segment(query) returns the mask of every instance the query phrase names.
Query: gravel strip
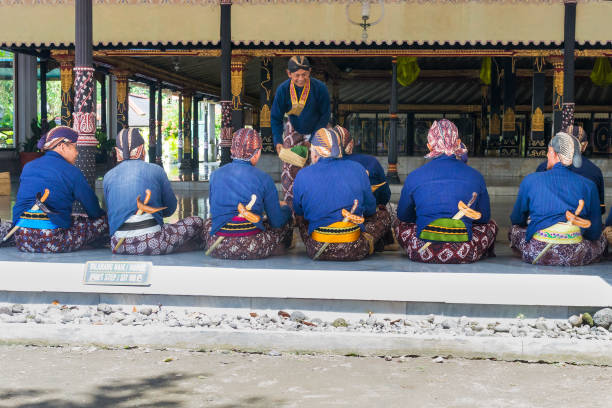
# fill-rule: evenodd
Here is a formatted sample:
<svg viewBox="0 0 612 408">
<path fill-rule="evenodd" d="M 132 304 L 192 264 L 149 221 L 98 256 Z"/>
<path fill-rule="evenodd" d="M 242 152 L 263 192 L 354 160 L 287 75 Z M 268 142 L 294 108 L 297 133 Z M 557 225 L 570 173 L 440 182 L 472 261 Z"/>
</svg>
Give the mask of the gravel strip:
<svg viewBox="0 0 612 408">
<path fill-rule="evenodd" d="M 514 337 L 600 340 L 612 340 L 612 309 L 606 308 L 599 311 L 592 317 L 588 314 L 576 315 L 564 320 L 539 318 L 535 319 L 525 319 L 520 317 L 501 321 L 470 318 L 465 316 L 458 318 L 431 315 L 408 319 L 391 319 L 384 316 L 371 314 L 357 320 L 339 317 L 331 321 L 325 321 L 300 311 L 279 311 L 274 315 L 260 314 L 253 312 L 241 315 L 209 315 L 201 312 L 184 309 L 176 310 L 170 307 L 152 306 L 136 306 L 129 308 L 115 305 L 101 304 L 94 306 L 82 306 L 54 304 L 41 305 L 0 304 L 0 322 L 59 325 L 110 325 L 133 326 L 156 326 L 236 330 L 275 331 L 343 332 L 406 335 L 441 336 Z"/>
</svg>

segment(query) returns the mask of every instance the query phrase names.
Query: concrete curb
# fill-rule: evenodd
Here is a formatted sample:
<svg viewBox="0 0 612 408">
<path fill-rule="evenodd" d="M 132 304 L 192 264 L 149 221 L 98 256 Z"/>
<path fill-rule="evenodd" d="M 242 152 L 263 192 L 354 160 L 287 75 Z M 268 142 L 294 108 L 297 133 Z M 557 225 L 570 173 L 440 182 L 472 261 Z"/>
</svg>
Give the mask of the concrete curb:
<svg viewBox="0 0 612 408">
<path fill-rule="evenodd" d="M 90 344 L 117 347 L 131 346 L 170 347 L 190 349 L 237 349 L 247 351 L 262 351 L 275 350 L 285 352 L 304 352 L 367 355 L 387 355 L 450 356 L 466 358 L 489 358 L 508 361 L 539 361 L 612 366 L 612 341 L 591 340 L 542 339 L 511 337 L 471 337 L 386 335 L 363 333 L 337 333 L 223 330 L 189 328 L 90 326 L 12 324 L 0 324 L 0 344 L 39 344 L 44 345 L 73 344 L 86 345 Z"/>
</svg>

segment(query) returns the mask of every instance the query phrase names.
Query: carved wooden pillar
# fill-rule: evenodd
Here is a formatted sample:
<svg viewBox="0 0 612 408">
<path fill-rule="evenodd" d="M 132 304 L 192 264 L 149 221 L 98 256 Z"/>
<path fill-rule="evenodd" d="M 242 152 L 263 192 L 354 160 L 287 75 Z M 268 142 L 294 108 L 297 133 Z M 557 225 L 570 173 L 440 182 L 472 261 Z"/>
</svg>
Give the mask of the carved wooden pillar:
<svg viewBox="0 0 612 408">
<path fill-rule="evenodd" d="M 488 127 L 489 123 L 488 118 L 488 113 L 489 97 L 488 99 L 489 86 L 485 84 L 481 84 L 481 108 L 479 120 L 479 126 L 478 133 L 479 137 L 474 143 L 474 151 L 472 155 L 476 155 L 477 156 L 481 155 L 486 148 L 486 142 L 488 134 Z"/>
<path fill-rule="evenodd" d="M 72 51 L 64 50 L 53 50 L 51 53 L 52 58 L 60 63 L 61 100 L 61 125 L 72 127 L 72 123 L 73 119 L 72 115 L 74 110 L 74 81 L 73 77 L 74 61 L 74 54 Z"/>
<path fill-rule="evenodd" d="M 531 127 L 530 136 L 527 145 L 527 157 L 546 157 L 547 152 L 544 128 L 544 118 L 545 88 L 546 76 L 543 70 L 544 60 L 540 57 L 536 57 L 534 64 L 532 96 Z"/>
<path fill-rule="evenodd" d="M 75 100 L 73 118 L 73 127 L 78 133 L 77 147 L 79 154 L 75 165 L 82 171 L 91 187 L 95 189 L 95 157 L 97 142 L 95 135 L 96 130 L 95 93 L 95 86 L 92 45 L 92 0 L 83 0 L 75 3 L 75 57 L 74 80 Z M 82 214 L 84 210 L 78 201 L 73 208 L 73 213 Z"/>
<path fill-rule="evenodd" d="M 561 131 L 562 125 L 562 118 L 564 78 L 563 65 L 564 67 L 563 56 L 551 56 L 549 59 L 553 66 L 553 96 L 552 100 L 553 114 L 552 118 L 553 120 L 553 127 L 552 136 Z"/>
<path fill-rule="evenodd" d="M 575 106 L 574 94 L 575 56 L 575 40 L 576 18 L 576 0 L 564 0 L 565 5 L 564 24 L 564 83 L 562 115 L 562 124 L 561 129 L 565 129 L 574 123 L 573 119 Z"/>
<path fill-rule="evenodd" d="M 275 153 L 272 136 L 271 121 L 271 112 L 273 92 L 272 86 L 273 82 L 273 64 L 272 59 L 268 57 L 261 58 L 260 83 L 260 106 L 261 106 L 259 118 L 259 130 L 262 141 L 262 153 Z"/>
<path fill-rule="evenodd" d="M 154 83 L 150 83 L 149 86 L 149 151 L 148 149 L 149 161 L 150 163 L 154 163 L 156 159 L 156 119 L 155 121 L 156 105 L 155 101 L 156 91 Z"/>
<path fill-rule="evenodd" d="M 128 80 L 130 75 L 129 71 L 119 70 L 117 71 L 112 71 L 116 78 L 117 109 L 117 127 L 116 132 L 119 133 L 123 129 L 129 127 L 129 82 Z"/>
<path fill-rule="evenodd" d="M 189 91 L 184 91 L 182 94 L 183 127 L 183 155 L 181 164 L 180 169 L 191 169 L 192 165 L 192 152 L 191 145 L 192 141 L 191 134 L 191 124 L 192 116 L 191 112 L 192 106 L 192 93 Z"/>
<path fill-rule="evenodd" d="M 156 136 L 156 163 L 162 166 L 162 148 L 163 146 L 162 129 L 163 107 L 162 102 L 163 95 L 162 92 L 163 88 L 160 80 L 157 84 L 157 94 L 158 92 L 157 101 L 157 106 L 156 125 L 157 129 Z"/>
<path fill-rule="evenodd" d="M 515 105 L 516 85 L 514 69 L 514 62 L 513 58 L 504 58 L 503 65 L 504 72 L 503 87 L 503 93 L 504 111 L 502 127 L 502 140 L 500 150 L 500 156 L 514 157 L 519 155 L 519 143 L 516 128 Z"/>
<path fill-rule="evenodd" d="M 493 63 L 492 67 L 490 91 L 490 105 L 489 128 L 489 136 L 487 142 L 487 156 L 496 156 L 499 154 L 499 150 L 501 133 L 501 96 L 500 77 L 497 66 L 497 63 Z"/>
<path fill-rule="evenodd" d="M 232 140 L 233 131 L 232 126 L 232 107 L 231 62 L 231 12 L 232 0 L 220 0 L 220 34 L 221 56 L 221 104 L 222 112 L 221 135 L 220 145 L 221 149 L 221 166 L 231 162 L 231 155 L 230 151 Z"/>
<path fill-rule="evenodd" d="M 392 61 L 392 76 L 391 87 L 390 106 L 389 110 L 390 116 L 390 134 L 388 148 L 388 162 L 387 179 L 389 183 L 399 184 L 400 182 L 398 175 L 397 166 L 398 149 L 397 142 L 397 122 L 398 118 L 397 113 L 398 106 L 397 93 L 397 59 L 394 57 Z"/>
<path fill-rule="evenodd" d="M 178 119 L 177 130 L 178 134 L 177 138 L 178 150 L 178 155 L 177 162 L 181 165 L 178 167 L 182 167 L 182 163 L 184 152 L 183 148 L 184 144 L 183 133 L 183 94 L 179 92 L 178 105 Z"/>
<path fill-rule="evenodd" d="M 192 106 L 193 104 L 192 111 L 192 141 L 192 167 L 197 171 L 199 167 L 199 103 L 202 97 L 198 96 L 194 96 Z"/>
<path fill-rule="evenodd" d="M 249 58 L 245 56 L 232 56 L 231 61 L 231 82 L 232 104 L 232 127 L 237 130 L 244 127 L 244 108 L 243 104 L 244 94 L 244 78 L 246 67 L 246 63 L 248 62 Z"/>
<path fill-rule="evenodd" d="M 40 106 L 41 124 L 41 133 L 46 133 L 48 129 L 47 96 L 47 81 L 48 59 L 41 57 L 39 66 L 40 74 L 40 90 L 41 102 Z"/>
</svg>

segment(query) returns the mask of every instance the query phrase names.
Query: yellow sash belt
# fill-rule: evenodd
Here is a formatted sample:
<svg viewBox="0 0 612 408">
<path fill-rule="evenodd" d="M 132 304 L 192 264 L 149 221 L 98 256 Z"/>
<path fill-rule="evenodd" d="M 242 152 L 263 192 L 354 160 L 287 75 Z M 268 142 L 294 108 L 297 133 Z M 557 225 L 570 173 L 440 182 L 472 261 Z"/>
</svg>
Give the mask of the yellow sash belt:
<svg viewBox="0 0 612 408">
<path fill-rule="evenodd" d="M 318 242 L 339 243 L 355 242 L 360 238 L 361 230 L 359 226 L 350 222 L 344 222 L 336 222 L 326 227 L 320 227 L 314 230 L 311 236 L 313 240 Z"/>
<path fill-rule="evenodd" d="M 533 239 L 546 243 L 559 244 L 573 244 L 582 242 L 582 236 L 580 227 L 570 224 L 564 222 L 560 222 L 550 227 L 538 231 L 533 235 Z"/>
</svg>

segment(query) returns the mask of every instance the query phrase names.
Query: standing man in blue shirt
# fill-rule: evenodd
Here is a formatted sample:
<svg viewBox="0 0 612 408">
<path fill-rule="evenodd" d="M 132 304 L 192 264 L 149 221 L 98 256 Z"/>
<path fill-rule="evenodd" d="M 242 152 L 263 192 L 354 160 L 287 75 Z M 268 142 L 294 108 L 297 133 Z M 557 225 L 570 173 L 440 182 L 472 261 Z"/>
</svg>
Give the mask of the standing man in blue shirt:
<svg viewBox="0 0 612 408">
<path fill-rule="evenodd" d="M 433 122 L 427 137 L 430 152 L 424 157 L 433 159 L 409 174 L 404 183 L 397 209 L 398 223 L 395 230 L 398 241 L 412 261 L 431 263 L 471 263 L 493 254 L 494 245 L 498 228 L 496 223 L 490 217 L 490 204 L 488 192 L 483 176 L 477 171 L 458 159 L 468 152 L 459 138 L 458 129 L 450 120 L 444 119 Z M 470 208 L 458 218 L 458 204 L 461 200 L 467 205 L 471 200 L 475 192 L 476 194 Z M 470 217 L 470 209 L 479 213 L 479 217 Z"/>
<path fill-rule="evenodd" d="M 41 138 L 37 147 L 45 152 L 44 156 L 29 163 L 24 167 L 20 179 L 20 184 L 13 210 L 13 225 L 20 227 L 15 234 L 15 242 L 19 250 L 25 252 L 51 253 L 76 251 L 94 243 L 103 243 L 108 236 L 108 224 L 94 191 L 88 184 L 83 174 L 74 164 L 78 156 L 76 144 L 79 134 L 67 126 L 57 126 Z M 71 216 L 74 201 L 80 201 L 88 216 Z M 46 189 L 50 192 L 43 205 L 34 206 L 42 200 L 38 198 Z"/>
<path fill-rule="evenodd" d="M 287 74 L 289 78 L 277 88 L 271 112 L 271 124 L 275 149 L 280 154 L 281 149 L 289 149 L 295 146 L 302 145 L 309 146 L 310 137 L 318 130 L 326 127 L 330 119 L 330 98 L 328 88 L 323 82 L 311 77 L 311 68 L 309 60 L 303 56 L 293 56 L 288 63 Z M 300 167 L 283 162 L 281 179 L 284 195 L 284 201 L 292 205 L 293 195 L 293 182 Z M 285 127 L 283 124 L 285 113 L 289 118 Z"/>
<path fill-rule="evenodd" d="M 582 166 L 576 167 L 573 165 L 567 166 L 570 170 L 594 182 L 597 188 L 599 197 L 601 214 L 605 214 L 606 210 L 605 203 L 604 181 L 602 172 L 592 161 L 582 155 Z M 569 125 L 565 132 L 575 137 L 580 143 L 581 149 L 581 153 L 583 153 L 588 145 L 588 141 L 584 130 L 581 126 Z M 536 171 L 539 172 L 550 170 L 548 159 L 539 165 Z"/>
<path fill-rule="evenodd" d="M 558 132 L 548 146 L 548 171 L 534 173 L 526 176 L 519 187 L 519 192 L 511 217 L 512 226 L 509 233 L 511 248 L 519 252 L 525 262 L 544 265 L 577 266 L 589 264 L 599 260 L 608 244 L 602 233 L 601 213 L 598 193 L 594 183 L 571 170 L 570 165 L 579 168 L 582 163 L 580 144 L 576 138 L 564 132 Z M 577 215 L 587 222 L 568 222 Z M 577 209 L 581 200 L 585 203 L 579 214 Z"/>
<path fill-rule="evenodd" d="M 342 159 L 342 142 L 339 135 L 334 129 L 318 129 L 312 138 L 311 152 L 312 164 L 298 173 L 295 182 L 294 209 L 302 238 L 306 247 L 308 256 L 314 258 L 323 245 L 329 245 L 316 259 L 326 260 L 347 261 L 360 260 L 373 253 L 377 244 L 391 225 L 391 219 L 387 211 L 377 211 L 376 201 L 371 191 L 370 183 L 364 167 L 356 162 Z"/>
<path fill-rule="evenodd" d="M 137 128 L 121 130 L 117 137 L 116 152 L 118 165 L 106 174 L 103 181 L 105 199 L 107 205 L 111 239 L 111 248 L 113 253 L 133 255 L 161 255 L 200 249 L 203 247 L 202 238 L 203 219 L 192 215 L 173 224 L 164 224 L 163 217 L 169 217 L 176 211 L 177 201 L 167 176 L 162 167 L 152 163 L 145 162 L 144 140 Z M 148 205 L 140 215 L 137 200 L 140 195 L 140 203 Z M 146 190 L 150 191 L 149 201 L 145 204 Z M 154 210 L 160 207 L 164 207 L 159 211 Z"/>
<path fill-rule="evenodd" d="M 210 179 L 210 207 L 212 218 L 206 220 L 204 228 L 204 237 L 207 249 L 219 242 L 210 254 L 214 257 L 228 259 L 261 259 L 276 254 L 281 254 L 291 243 L 293 232 L 290 207 L 284 202 L 279 203 L 277 190 L 271 177 L 266 173 L 255 167 L 261 155 L 262 143 L 260 136 L 255 130 L 243 128 L 233 134 L 231 152 L 233 161 L 213 172 Z M 268 220 L 263 219 L 264 210 Z"/>
</svg>

